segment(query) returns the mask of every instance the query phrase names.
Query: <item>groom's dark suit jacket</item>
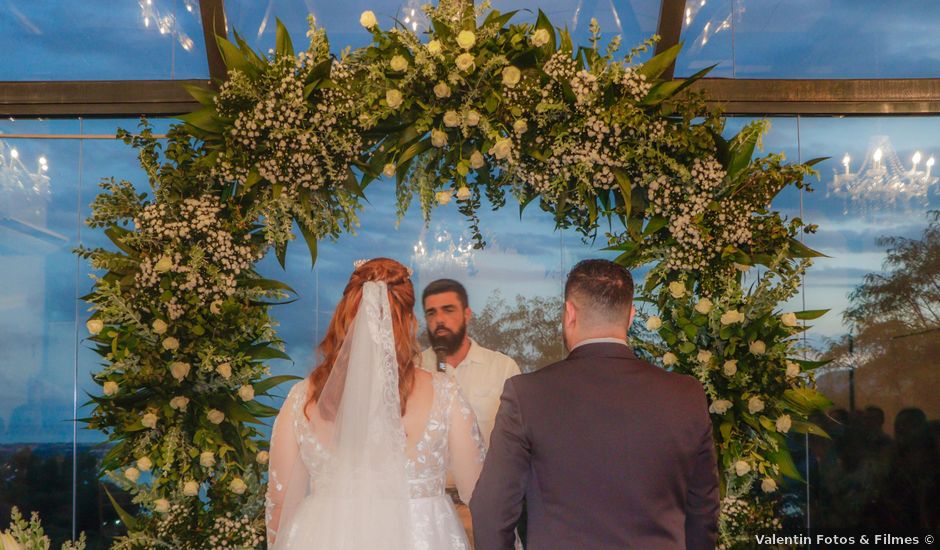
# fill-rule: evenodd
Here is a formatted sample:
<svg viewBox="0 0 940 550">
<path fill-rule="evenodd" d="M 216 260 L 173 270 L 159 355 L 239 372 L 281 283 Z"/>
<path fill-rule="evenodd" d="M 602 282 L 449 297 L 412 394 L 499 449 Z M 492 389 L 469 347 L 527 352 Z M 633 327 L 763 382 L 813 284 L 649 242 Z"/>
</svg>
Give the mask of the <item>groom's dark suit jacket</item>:
<svg viewBox="0 0 940 550">
<path fill-rule="evenodd" d="M 670 373 L 636 358 L 627 346 L 615 343 L 594 343 L 576 347 L 566 359 L 530 374 L 510 378 L 505 384 L 484 468 L 470 502 L 476 550 L 513 549 L 515 527 L 525 497 L 528 520 L 528 550 L 617 549 L 712 549 L 716 543 L 719 502 L 718 475 L 710 420 L 702 384 L 692 377 Z"/>
</svg>

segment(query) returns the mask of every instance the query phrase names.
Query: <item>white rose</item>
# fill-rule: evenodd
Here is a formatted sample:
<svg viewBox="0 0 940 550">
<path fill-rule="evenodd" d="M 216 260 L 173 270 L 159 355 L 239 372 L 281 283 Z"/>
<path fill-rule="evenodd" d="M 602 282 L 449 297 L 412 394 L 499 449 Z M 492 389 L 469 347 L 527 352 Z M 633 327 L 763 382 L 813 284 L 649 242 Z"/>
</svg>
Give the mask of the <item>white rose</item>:
<svg viewBox="0 0 940 550">
<path fill-rule="evenodd" d="M 712 355 L 711 351 L 705 350 L 699 350 L 697 357 L 698 362 L 703 363 L 707 363 L 711 361 Z"/>
<path fill-rule="evenodd" d="M 775 426 L 777 431 L 781 433 L 787 433 L 792 426 L 792 418 L 788 415 L 781 415 L 776 421 Z"/>
<path fill-rule="evenodd" d="M 392 163 L 385 163 L 383 170 L 383 174 L 388 177 L 393 177 L 396 173 L 396 168 L 397 170 L 396 164 Z"/>
<path fill-rule="evenodd" d="M 781 315 L 781 321 L 783 325 L 789 327 L 793 327 L 797 326 L 797 319 L 796 315 L 792 312 L 788 312 Z"/>
<path fill-rule="evenodd" d="M 456 39 L 458 45 L 462 48 L 466 50 L 470 49 L 474 46 L 476 39 L 475 35 L 472 31 L 466 30 L 462 30 L 458 35 Z"/>
<path fill-rule="evenodd" d="M 187 376 L 191 369 L 191 365 L 185 362 L 180 362 L 179 361 L 171 363 L 169 367 L 172 375 L 176 380 L 181 381 Z"/>
<path fill-rule="evenodd" d="M 212 451 L 203 451 L 200 455 L 200 465 L 206 468 L 210 468 L 215 465 L 216 462 L 214 454 Z"/>
<path fill-rule="evenodd" d="M 222 300 L 216 300 L 212 302 L 211 302 L 209 307 L 210 311 L 213 315 L 218 315 L 222 312 L 220 308 L 222 304 Z"/>
<path fill-rule="evenodd" d="M 732 404 L 729 400 L 718 399 L 718 400 L 713 401 L 709 408 L 709 412 L 717 414 L 725 414 L 730 408 Z"/>
<path fill-rule="evenodd" d="M 431 41 L 426 45 L 427 49 L 430 54 L 435 55 L 440 54 L 442 50 L 441 42 L 436 39 Z"/>
<path fill-rule="evenodd" d="M 465 117 L 465 121 L 467 126 L 474 127 L 478 125 L 480 121 L 480 113 L 474 110 L 471 110 L 466 113 Z"/>
<path fill-rule="evenodd" d="M 403 71 L 407 69 L 409 64 L 406 58 L 400 55 L 396 55 L 391 58 L 390 63 L 390 68 L 394 71 L 399 72 Z"/>
<path fill-rule="evenodd" d="M 777 490 L 777 485 L 775 481 L 771 478 L 768 477 L 763 479 L 761 486 L 762 491 L 766 493 L 770 493 Z"/>
<path fill-rule="evenodd" d="M 246 491 L 247 487 L 246 483 L 240 478 L 235 477 L 230 483 L 229 486 L 229 490 L 236 494 L 241 495 Z"/>
<path fill-rule="evenodd" d="M 170 270 L 173 266 L 172 260 L 169 256 L 163 255 L 165 256 L 161 256 L 154 266 L 154 270 L 160 273 L 166 272 Z"/>
<path fill-rule="evenodd" d="M 103 385 L 103 392 L 105 396 L 111 396 L 117 393 L 119 389 L 119 385 L 113 381 L 106 381 Z"/>
<path fill-rule="evenodd" d="M 738 476 L 743 476 L 747 474 L 751 471 L 751 467 L 747 462 L 743 460 L 738 460 L 740 461 L 735 462 L 734 466 L 735 472 Z"/>
<path fill-rule="evenodd" d="M 501 73 L 503 85 L 507 87 L 513 87 L 519 83 L 521 79 L 521 71 L 516 67 L 511 65 L 504 68 Z"/>
<path fill-rule="evenodd" d="M 676 364 L 679 358 L 672 352 L 668 352 L 663 355 L 663 364 L 666 366 L 670 366 Z"/>
<path fill-rule="evenodd" d="M 451 95 L 451 91 L 449 87 L 445 82 L 441 81 L 434 86 L 433 90 L 436 96 L 441 99 L 447 98 Z"/>
<path fill-rule="evenodd" d="M 159 513 L 167 513 L 170 508 L 170 504 L 168 500 L 163 498 L 159 498 L 161 499 L 157 499 L 153 502 L 154 510 Z"/>
<path fill-rule="evenodd" d="M 725 375 L 730 377 L 735 375 L 737 371 L 737 360 L 727 360 L 723 365 L 723 371 Z"/>
<path fill-rule="evenodd" d="M 268 451 L 266 451 L 262 450 L 257 453 L 256 457 L 256 461 L 260 464 L 267 464 L 269 460 L 269 455 Z"/>
<path fill-rule="evenodd" d="M 390 89 L 386 91 L 386 101 L 389 107 L 389 108 L 396 109 L 402 104 L 403 98 L 402 94 L 399 90 L 395 89 Z"/>
<path fill-rule="evenodd" d="M 145 472 L 150 471 L 153 465 L 151 459 L 146 456 L 139 458 L 136 462 L 137 467 L 140 471 Z"/>
<path fill-rule="evenodd" d="M 748 409 L 751 414 L 755 414 L 759 412 L 763 411 L 765 406 L 763 401 L 759 397 L 755 396 L 749 399 L 748 404 Z"/>
<path fill-rule="evenodd" d="M 758 355 L 763 355 L 766 351 L 766 344 L 761 340 L 756 340 L 751 342 L 749 346 L 749 350 L 751 354 Z"/>
<path fill-rule="evenodd" d="M 164 349 L 171 351 L 176 351 L 179 347 L 179 341 L 174 337 L 167 337 L 162 341 L 162 345 Z"/>
<path fill-rule="evenodd" d="M 184 396 L 176 396 L 170 400 L 169 404 L 171 408 L 177 410 L 181 411 L 185 411 L 187 407 L 190 400 Z"/>
<path fill-rule="evenodd" d="M 448 142 L 448 138 L 446 132 L 437 129 L 433 129 L 431 133 L 431 142 L 434 147 L 441 147 L 445 146 Z"/>
<path fill-rule="evenodd" d="M 474 151 L 471 155 L 469 161 L 471 168 L 475 169 L 479 169 L 483 167 L 485 163 L 485 160 L 482 154 L 478 151 Z"/>
<path fill-rule="evenodd" d="M 104 328 L 104 324 L 101 320 L 97 319 L 91 319 L 86 322 L 86 327 L 88 331 L 91 335 L 96 335 L 100 333 Z"/>
<path fill-rule="evenodd" d="M 210 422 L 217 425 L 222 423 L 225 419 L 225 415 L 223 412 L 216 409 L 210 409 L 207 413 L 207 417 Z"/>
<path fill-rule="evenodd" d="M 130 481 L 136 483 L 140 476 L 140 472 L 137 468 L 133 467 L 128 467 L 124 472 L 124 477 Z"/>
<path fill-rule="evenodd" d="M 528 129 L 527 121 L 523 119 L 520 119 L 515 121 L 513 125 L 513 129 L 516 134 L 524 134 Z"/>
<path fill-rule="evenodd" d="M 435 194 L 435 197 L 439 205 L 445 205 L 449 203 L 452 197 L 451 191 L 440 191 Z"/>
<path fill-rule="evenodd" d="M 231 365 L 227 362 L 219 364 L 216 368 L 217 372 L 225 379 L 230 379 L 232 372 Z"/>
<path fill-rule="evenodd" d="M 801 369 L 799 364 L 791 361 L 786 361 L 786 378 L 794 378 L 799 375 Z"/>
<path fill-rule="evenodd" d="M 680 281 L 674 281 L 668 284 L 668 290 L 672 297 L 676 299 L 682 298 L 686 293 L 686 288 L 684 283 Z"/>
<path fill-rule="evenodd" d="M 183 494 L 190 497 L 198 495 L 200 488 L 199 483 L 193 480 L 189 480 L 184 483 L 183 490 Z"/>
<path fill-rule="evenodd" d="M 466 200 L 470 198 L 472 194 L 468 187 L 462 186 L 457 190 L 456 197 L 460 200 Z"/>
<path fill-rule="evenodd" d="M 489 153 L 493 155 L 499 160 L 505 159 L 511 155 L 512 147 L 511 139 L 505 138 L 497 141 L 489 151 Z"/>
<path fill-rule="evenodd" d="M 155 428 L 158 421 L 157 415 L 153 413 L 145 413 L 141 419 L 142 425 L 148 428 L 153 429 Z"/>
<path fill-rule="evenodd" d="M 371 29 L 377 25 L 377 19 L 374 13 L 370 10 L 365 10 L 361 15 L 359 21 L 364 28 Z"/>
<path fill-rule="evenodd" d="M 244 401 L 250 401 L 254 399 L 255 395 L 254 389 L 252 385 L 247 385 L 247 384 L 240 387 L 238 391 L 239 397 Z"/>
<path fill-rule="evenodd" d="M 707 298 L 703 298 L 697 302 L 694 308 L 698 313 L 705 315 L 709 313 L 713 307 L 713 302 Z"/>
<path fill-rule="evenodd" d="M 726 312 L 721 316 L 720 321 L 722 325 L 728 325 L 740 322 L 743 320 L 743 314 L 735 310 L 731 310 Z"/>
<path fill-rule="evenodd" d="M 536 47 L 540 47 L 546 45 L 550 40 L 550 36 L 549 32 L 545 29 L 537 29 L 533 34 L 530 39 L 531 44 Z"/>
<path fill-rule="evenodd" d="M 454 127 L 459 126 L 460 122 L 460 118 L 457 112 L 453 110 L 448 110 L 443 116 L 443 123 L 448 127 Z"/>
<path fill-rule="evenodd" d="M 467 72 L 471 70 L 474 65 L 474 56 L 469 53 L 464 53 L 457 56 L 455 61 L 457 67 L 460 71 Z"/>
<path fill-rule="evenodd" d="M 657 316 L 650 316 L 646 322 L 646 326 L 648 330 L 655 331 L 661 328 L 662 324 L 661 318 Z"/>
</svg>

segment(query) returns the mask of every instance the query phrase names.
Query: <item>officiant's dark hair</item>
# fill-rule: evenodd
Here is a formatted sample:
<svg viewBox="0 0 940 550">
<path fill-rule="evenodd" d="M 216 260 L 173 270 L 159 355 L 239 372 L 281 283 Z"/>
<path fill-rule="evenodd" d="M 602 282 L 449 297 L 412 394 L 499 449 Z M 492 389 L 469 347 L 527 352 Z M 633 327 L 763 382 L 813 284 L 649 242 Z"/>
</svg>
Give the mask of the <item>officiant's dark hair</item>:
<svg viewBox="0 0 940 550">
<path fill-rule="evenodd" d="M 456 280 L 448 279 L 439 279 L 432 282 L 426 286 L 422 294 L 422 307 L 429 296 L 450 292 L 455 292 L 464 308 L 468 308 L 468 295 L 464 286 Z"/>
<path fill-rule="evenodd" d="M 611 261 L 600 259 L 590 259 L 579 262 L 569 273 L 565 286 L 565 299 L 569 300 L 574 294 L 578 300 L 586 300 L 589 306 L 588 311 L 594 311 L 604 316 L 606 320 L 612 320 L 622 315 L 626 320 L 633 302 L 634 284 L 631 273 L 625 268 Z"/>
</svg>

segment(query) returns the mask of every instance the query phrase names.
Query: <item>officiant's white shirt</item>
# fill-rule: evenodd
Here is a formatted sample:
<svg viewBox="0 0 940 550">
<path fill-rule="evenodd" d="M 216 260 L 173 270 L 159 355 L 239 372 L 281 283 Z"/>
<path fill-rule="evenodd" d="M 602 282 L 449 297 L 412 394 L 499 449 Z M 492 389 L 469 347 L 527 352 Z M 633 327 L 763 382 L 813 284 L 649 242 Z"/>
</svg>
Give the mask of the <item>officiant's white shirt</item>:
<svg viewBox="0 0 940 550">
<path fill-rule="evenodd" d="M 513 359 L 502 353 L 484 348 L 470 338 L 470 348 L 465 359 L 455 367 L 447 365 L 445 373 L 454 379 L 473 410 L 486 445 L 488 447 L 504 384 L 507 379 L 522 372 Z M 429 348 L 422 353 L 422 368 L 432 372 L 436 370 L 437 359 L 433 349 Z"/>
</svg>

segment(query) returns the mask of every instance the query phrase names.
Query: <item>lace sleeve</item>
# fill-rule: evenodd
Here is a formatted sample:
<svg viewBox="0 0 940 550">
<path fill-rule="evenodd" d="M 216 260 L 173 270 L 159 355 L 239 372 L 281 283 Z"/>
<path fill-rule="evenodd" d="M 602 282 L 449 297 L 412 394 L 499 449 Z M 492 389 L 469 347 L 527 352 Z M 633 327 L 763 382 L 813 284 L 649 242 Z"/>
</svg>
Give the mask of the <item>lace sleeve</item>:
<svg viewBox="0 0 940 550">
<path fill-rule="evenodd" d="M 273 547 L 282 521 L 289 519 L 285 514 L 285 509 L 292 510 L 296 509 L 298 497 L 304 494 L 309 483 L 306 470 L 303 465 L 298 444 L 298 430 L 304 420 L 303 410 L 306 394 L 306 383 L 300 382 L 293 387 L 290 392 L 274 422 L 270 447 L 270 458 L 268 470 L 268 483 L 266 495 L 266 512 L 265 516 L 269 548 Z"/>
<path fill-rule="evenodd" d="M 450 466 L 459 495 L 463 502 L 469 502 L 474 488 L 481 471 L 485 455 L 485 446 L 473 410 L 460 392 L 456 385 L 452 385 L 450 389 L 452 393 L 449 432 L 449 446 Z"/>
</svg>

